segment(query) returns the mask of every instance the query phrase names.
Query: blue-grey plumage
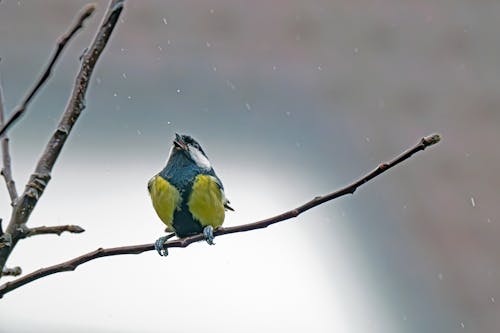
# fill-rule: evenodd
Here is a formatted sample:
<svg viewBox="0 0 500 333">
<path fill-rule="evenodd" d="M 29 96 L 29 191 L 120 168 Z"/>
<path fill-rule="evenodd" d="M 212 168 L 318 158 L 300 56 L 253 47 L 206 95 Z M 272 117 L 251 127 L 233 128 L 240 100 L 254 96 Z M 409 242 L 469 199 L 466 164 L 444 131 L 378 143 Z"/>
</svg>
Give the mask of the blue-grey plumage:
<svg viewBox="0 0 500 333">
<path fill-rule="evenodd" d="M 215 173 L 205 153 L 197 141 L 187 135 L 178 135 L 177 133 L 165 168 L 148 182 L 148 188 L 154 207 L 160 218 L 167 226 L 167 230 L 174 231 L 179 238 L 203 232 L 208 243 L 213 244 L 213 230 L 221 226 L 223 222 L 226 209 L 232 210 L 225 197 L 222 183 Z M 164 244 L 161 237 L 154 245 L 161 254 L 159 244 Z"/>
</svg>

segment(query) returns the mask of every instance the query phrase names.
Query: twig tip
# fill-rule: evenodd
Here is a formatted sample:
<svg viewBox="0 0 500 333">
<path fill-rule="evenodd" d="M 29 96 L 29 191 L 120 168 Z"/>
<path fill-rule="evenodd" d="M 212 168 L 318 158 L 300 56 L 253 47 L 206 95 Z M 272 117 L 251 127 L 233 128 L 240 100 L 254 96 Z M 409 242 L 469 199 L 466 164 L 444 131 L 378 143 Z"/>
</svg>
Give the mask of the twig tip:
<svg viewBox="0 0 500 333">
<path fill-rule="evenodd" d="M 2 271 L 2 275 L 7 276 L 18 276 L 22 274 L 22 270 L 21 267 L 17 266 L 14 267 L 10 268 L 8 268 L 4 267 Z"/>
<path fill-rule="evenodd" d="M 97 4 L 95 3 L 91 3 L 87 5 L 86 5 L 83 10 L 83 15 L 85 18 L 93 14 L 93 13 L 96 9 L 97 8 Z"/>
<path fill-rule="evenodd" d="M 111 12 L 116 12 L 118 10 L 122 10 L 124 6 L 124 1 L 126 0 L 117 0 L 113 7 L 111 8 Z"/>
<path fill-rule="evenodd" d="M 430 146 L 439 143 L 441 140 L 441 135 L 437 134 L 434 134 L 427 136 L 422 139 L 422 143 L 426 146 Z"/>
<path fill-rule="evenodd" d="M 72 229 L 71 227 L 70 232 L 75 233 L 81 233 L 85 232 L 85 229 L 77 225 L 73 226 L 72 225 Z"/>
</svg>

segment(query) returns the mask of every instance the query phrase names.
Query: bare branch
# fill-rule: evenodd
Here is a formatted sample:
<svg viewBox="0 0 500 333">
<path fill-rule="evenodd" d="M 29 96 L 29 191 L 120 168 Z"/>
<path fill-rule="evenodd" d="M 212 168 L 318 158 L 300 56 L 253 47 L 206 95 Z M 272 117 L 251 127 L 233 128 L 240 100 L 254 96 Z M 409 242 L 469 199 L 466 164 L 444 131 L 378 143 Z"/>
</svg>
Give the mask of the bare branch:
<svg viewBox="0 0 500 333">
<path fill-rule="evenodd" d="M 7 188 L 10 196 L 11 201 L 11 205 L 13 206 L 18 196 L 14 180 L 13 179 L 11 169 L 11 161 L 9 147 L 9 139 L 6 134 L 5 134 L 1 141 L 2 158 L 3 162 L 3 167 L 0 172 L 4 178 L 6 183 Z M 5 114 L 3 98 L 3 94 L 1 80 L 0 81 L 0 126 L 3 126 L 4 122 Z"/>
<path fill-rule="evenodd" d="M 294 209 L 267 219 L 252 223 L 226 228 L 220 228 L 215 231 L 213 235 L 218 236 L 265 228 L 273 224 L 293 218 L 312 208 L 347 194 L 353 194 L 356 189 L 384 172 L 409 158 L 417 152 L 422 151 L 428 147 L 439 142 L 441 138 L 436 134 L 425 137 L 416 145 L 412 148 L 402 153 L 391 161 L 386 163 L 382 163 L 375 169 L 363 177 L 347 186 L 329 194 L 323 196 L 319 196 Z M 0 286 L 0 297 L 13 290 L 43 277 L 56 273 L 75 270 L 79 265 L 95 259 L 104 257 L 127 254 L 139 254 L 143 252 L 154 250 L 154 244 L 142 244 L 144 245 L 125 246 L 105 249 L 101 248 L 83 255 L 59 264 L 37 270 L 13 281 L 5 283 Z M 205 237 L 201 234 L 166 242 L 164 248 L 184 248 L 195 242 L 201 241 Z"/>
<path fill-rule="evenodd" d="M 8 233 L 6 236 L 3 230 L 3 226 L 2 225 L 3 220 L 0 217 L 0 249 L 6 246 L 10 246 L 10 243 L 11 239 L 10 240 Z"/>
<path fill-rule="evenodd" d="M 108 41 L 118 21 L 118 19 L 123 9 L 123 4 L 124 0 L 111 0 L 108 10 L 99 29 L 88 50 L 83 57 L 81 67 L 73 87 L 73 92 L 56 130 L 55 130 L 38 162 L 34 172 L 31 176 L 23 194 L 18 199 L 12 213 L 11 219 L 5 233 L 11 236 L 11 246 L 5 246 L 0 249 L 0 268 L 3 268 L 12 250 L 22 236 L 22 225 L 26 224 L 33 210 L 51 178 L 51 171 L 74 125 L 85 108 L 85 97 L 94 68 Z"/>
<path fill-rule="evenodd" d="M 22 267 L 16 266 L 12 268 L 8 268 L 4 267 L 2 273 L 3 276 L 18 276 L 22 274 L 22 269 L 20 268 Z"/>
<path fill-rule="evenodd" d="M 23 235 L 23 238 L 29 237 L 37 235 L 51 234 L 55 234 L 59 236 L 64 232 L 75 233 L 82 233 L 86 230 L 77 225 L 63 225 L 59 226 L 43 226 L 32 228 L 27 228 Z"/>
<path fill-rule="evenodd" d="M 33 88 L 29 92 L 17 110 L 13 112 L 9 119 L 3 124 L 0 130 L 0 136 L 2 136 L 14 123 L 17 120 L 23 115 L 32 99 L 50 76 L 53 68 L 66 45 L 70 40 L 83 26 L 84 21 L 92 15 L 95 10 L 95 4 L 90 4 L 85 7 L 80 15 L 78 20 L 69 31 L 60 37 L 56 47 L 56 49 L 49 63 Z"/>
</svg>

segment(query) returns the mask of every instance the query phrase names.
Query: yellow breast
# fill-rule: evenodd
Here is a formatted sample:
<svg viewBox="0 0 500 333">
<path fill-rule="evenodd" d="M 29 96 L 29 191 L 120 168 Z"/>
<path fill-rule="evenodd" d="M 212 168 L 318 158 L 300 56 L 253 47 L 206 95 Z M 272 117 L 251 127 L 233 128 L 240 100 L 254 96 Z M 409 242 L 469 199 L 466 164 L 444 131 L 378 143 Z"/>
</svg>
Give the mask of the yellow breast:
<svg viewBox="0 0 500 333">
<path fill-rule="evenodd" d="M 223 195 L 218 185 L 213 177 L 208 175 L 199 175 L 195 178 L 188 204 L 189 209 L 194 218 L 198 220 L 203 227 L 210 225 L 216 228 L 221 226 L 224 220 L 225 211 L 224 210 L 224 200 Z"/>
<path fill-rule="evenodd" d="M 173 231 L 173 218 L 175 210 L 180 206 L 181 199 L 179 191 L 160 175 L 156 175 L 148 182 L 148 188 L 152 201 L 154 207 L 159 217 L 165 224 L 169 231 Z"/>
</svg>

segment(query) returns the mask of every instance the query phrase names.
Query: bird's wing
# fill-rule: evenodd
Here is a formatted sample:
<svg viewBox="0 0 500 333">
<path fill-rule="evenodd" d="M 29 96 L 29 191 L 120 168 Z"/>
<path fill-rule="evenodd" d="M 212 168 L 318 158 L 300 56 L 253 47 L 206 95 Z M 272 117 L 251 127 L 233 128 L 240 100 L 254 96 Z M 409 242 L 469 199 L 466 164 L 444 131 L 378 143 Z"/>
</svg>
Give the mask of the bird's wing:
<svg viewBox="0 0 500 333">
<path fill-rule="evenodd" d="M 168 231 L 174 231 L 173 226 L 173 218 L 174 212 L 179 206 L 181 201 L 181 197 L 179 192 L 176 188 L 160 175 L 155 175 L 148 183 L 148 190 L 150 194 L 154 208 L 160 218 L 166 226 Z"/>
<path fill-rule="evenodd" d="M 225 209 L 228 210 L 234 211 L 234 210 L 230 205 L 229 206 L 230 202 L 226 197 L 224 192 L 224 188 L 220 179 L 215 175 L 210 176 L 212 177 L 214 181 L 218 186 L 221 192 L 222 196 L 223 204 Z"/>
</svg>

